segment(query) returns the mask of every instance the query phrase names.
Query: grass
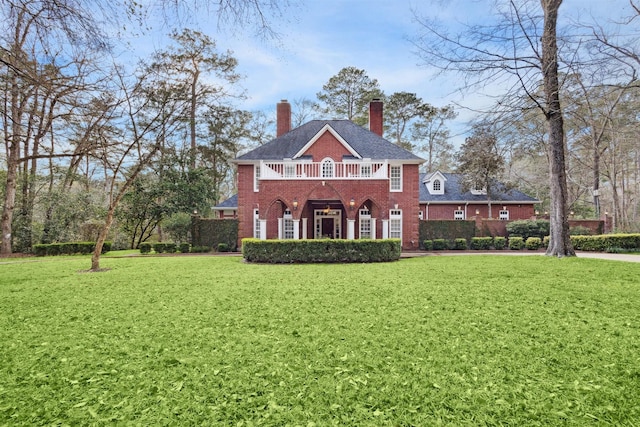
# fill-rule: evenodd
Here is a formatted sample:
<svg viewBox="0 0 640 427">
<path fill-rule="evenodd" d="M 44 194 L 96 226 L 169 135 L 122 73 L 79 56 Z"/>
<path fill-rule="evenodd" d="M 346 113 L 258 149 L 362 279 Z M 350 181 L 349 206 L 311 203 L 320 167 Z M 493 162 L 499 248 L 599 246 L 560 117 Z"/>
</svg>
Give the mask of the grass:
<svg viewBox="0 0 640 427">
<path fill-rule="evenodd" d="M 250 265 L 238 257 L 169 257 L 103 258 L 104 273 L 78 273 L 89 266 L 88 258 L 47 258 L 0 263 L 0 425 L 203 425 L 540 425 L 635 425 L 640 418 L 640 264 L 587 259 L 558 259 L 539 256 L 472 256 L 412 258 L 389 264 L 327 265 Z"/>
</svg>

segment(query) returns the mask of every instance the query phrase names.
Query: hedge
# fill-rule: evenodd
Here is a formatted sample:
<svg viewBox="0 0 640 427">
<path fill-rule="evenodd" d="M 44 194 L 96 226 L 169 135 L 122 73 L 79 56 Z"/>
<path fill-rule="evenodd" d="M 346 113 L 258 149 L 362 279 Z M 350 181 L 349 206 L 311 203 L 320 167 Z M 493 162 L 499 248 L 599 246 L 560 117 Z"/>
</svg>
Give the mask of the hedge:
<svg viewBox="0 0 640 427">
<path fill-rule="evenodd" d="M 263 240 L 252 238 L 242 239 L 242 252 L 246 261 L 253 262 L 281 264 L 286 263 L 350 263 L 387 262 L 399 260 L 401 252 L 401 241 L 397 239 L 365 240 L 323 239 L 305 240 Z"/>
<path fill-rule="evenodd" d="M 63 243 L 39 244 L 33 245 L 33 251 L 36 256 L 51 256 L 64 255 L 87 254 L 91 254 L 95 249 L 96 242 L 65 242 Z M 108 252 L 111 250 L 112 242 L 104 242 L 101 253 L 103 254 Z"/>
<path fill-rule="evenodd" d="M 215 248 L 219 248 L 219 244 L 223 243 L 227 245 L 229 251 L 237 251 L 238 228 L 238 219 L 216 219 L 192 217 L 192 246 Z"/>
<path fill-rule="evenodd" d="M 612 249 L 622 249 L 626 250 L 635 249 L 640 249 L 640 233 L 634 234 L 613 234 L 589 236 L 585 235 L 581 235 L 571 236 L 571 242 L 575 250 L 590 251 L 601 251 L 599 252 L 609 251 Z"/>
<path fill-rule="evenodd" d="M 463 238 L 468 241 L 475 237 L 476 231 L 475 221 L 445 220 L 421 220 L 419 231 L 420 242 L 427 240 L 434 240 L 439 239 L 452 240 L 456 238 Z"/>
</svg>

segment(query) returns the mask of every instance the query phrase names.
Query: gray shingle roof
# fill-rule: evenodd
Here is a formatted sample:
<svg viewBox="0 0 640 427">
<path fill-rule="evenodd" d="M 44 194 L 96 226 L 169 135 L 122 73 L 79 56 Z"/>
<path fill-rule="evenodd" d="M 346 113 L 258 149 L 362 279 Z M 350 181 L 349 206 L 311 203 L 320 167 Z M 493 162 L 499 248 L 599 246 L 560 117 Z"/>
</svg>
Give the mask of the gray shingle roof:
<svg viewBox="0 0 640 427">
<path fill-rule="evenodd" d="M 348 120 L 313 120 L 237 158 L 238 161 L 266 160 L 273 160 L 292 159 L 327 123 L 334 130 L 363 158 L 377 159 L 418 161 L 424 160 L 408 151 L 403 149 L 372 132 Z"/>
<path fill-rule="evenodd" d="M 463 192 L 461 190 L 460 178 L 462 176 L 458 174 L 446 173 L 441 174 L 447 179 L 444 185 L 445 195 L 433 195 L 429 193 L 423 181 L 427 174 L 421 173 L 419 176 L 419 203 L 426 203 L 476 202 L 483 203 L 487 202 L 487 196 L 483 194 L 473 194 L 469 191 Z M 525 194 L 518 190 L 506 188 L 503 183 L 498 183 L 492 192 L 492 201 L 496 203 L 539 203 L 538 200 Z M 216 206 L 215 209 L 232 208 L 237 208 L 237 194 L 228 199 Z"/>
<path fill-rule="evenodd" d="M 231 209 L 237 209 L 238 205 L 238 195 L 236 194 L 234 195 L 215 206 L 214 209 L 218 210 Z"/>
<path fill-rule="evenodd" d="M 420 174 L 419 199 L 420 203 L 429 202 L 443 203 L 452 202 L 487 202 L 487 194 L 473 194 L 469 191 L 462 192 L 460 180 L 461 174 L 441 173 L 446 179 L 444 186 L 444 194 L 430 194 L 423 181 L 428 174 Z M 491 190 L 491 200 L 496 203 L 503 202 L 507 202 L 512 203 L 516 202 L 529 203 L 536 203 L 540 201 L 525 194 L 518 190 L 506 187 L 503 183 L 498 182 Z"/>
</svg>

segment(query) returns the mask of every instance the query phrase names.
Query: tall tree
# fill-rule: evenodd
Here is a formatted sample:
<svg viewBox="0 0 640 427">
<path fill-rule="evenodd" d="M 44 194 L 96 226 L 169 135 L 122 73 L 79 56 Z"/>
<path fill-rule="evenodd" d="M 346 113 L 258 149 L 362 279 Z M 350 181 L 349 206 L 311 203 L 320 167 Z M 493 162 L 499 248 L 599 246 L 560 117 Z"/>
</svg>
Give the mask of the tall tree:
<svg viewBox="0 0 640 427">
<path fill-rule="evenodd" d="M 457 167 L 457 172 L 462 175 L 462 188 L 465 190 L 479 190 L 485 192 L 487 196 L 489 209 L 488 213 L 490 218 L 492 217 L 492 191 L 504 168 L 505 162 L 503 155 L 500 152 L 498 141 L 494 132 L 489 128 L 485 126 L 476 126 L 471 136 L 466 138 L 464 143 L 456 155 Z"/>
<path fill-rule="evenodd" d="M 175 32 L 170 35 L 176 44 L 156 53 L 150 66 L 151 70 L 163 78 L 167 85 L 171 86 L 175 96 L 188 100 L 188 107 L 185 113 L 185 120 L 188 124 L 188 134 L 192 159 L 191 164 L 192 169 L 196 167 L 196 152 L 199 137 L 206 135 L 206 124 L 202 118 L 206 110 L 230 97 L 240 76 L 236 72 L 237 61 L 230 52 L 218 53 L 215 41 L 203 33 L 188 29 L 183 29 L 181 33 Z"/>
<path fill-rule="evenodd" d="M 426 167 L 429 172 L 439 169 L 447 169 L 451 167 L 451 157 L 454 147 L 449 141 L 450 132 L 446 125 L 447 122 L 456 118 L 457 114 L 452 106 L 447 106 L 438 108 L 426 103 L 421 106 L 419 114 L 415 121 L 412 123 L 411 134 L 418 151 L 425 153 L 427 162 Z"/>
<path fill-rule="evenodd" d="M 548 127 L 549 153 L 549 184 L 551 191 L 550 226 L 550 242 L 546 255 L 561 257 L 575 255 L 569 236 L 565 153 L 566 149 L 563 118 L 559 92 L 560 86 L 558 77 L 559 57 L 557 38 L 558 13 L 562 0 L 527 0 L 520 2 L 509 1 L 499 2 L 495 11 L 498 19 L 493 23 L 470 25 L 459 35 L 450 35 L 432 21 L 417 18 L 425 34 L 415 42 L 420 51 L 419 55 L 428 63 L 439 67 L 445 71 L 456 71 L 462 73 L 464 77 L 462 89 L 487 85 L 496 81 L 506 80 L 511 91 L 500 98 L 500 105 L 507 105 L 514 109 L 518 107 L 510 102 L 520 92 L 525 92 L 544 116 Z M 537 89 L 542 84 L 542 97 Z"/>
<path fill-rule="evenodd" d="M 33 176 L 37 170 L 37 158 L 54 155 L 54 153 L 41 154 L 41 145 L 44 138 L 51 130 L 55 118 L 59 113 L 60 104 L 68 101 L 69 93 L 80 90 L 71 76 L 81 76 L 83 65 L 73 50 L 105 48 L 104 38 L 86 4 L 75 0 L 45 1 L 15 0 L 0 3 L 3 19 L 0 34 L 0 62 L 5 102 L 3 106 L 2 127 L 6 155 L 7 171 L 3 209 L 0 221 L 1 239 L 0 254 L 5 255 L 12 253 L 14 213 L 20 166 L 22 169 L 22 202 L 21 213 L 25 221 L 30 222 L 33 197 Z M 26 224 L 27 234 L 23 240 L 23 245 L 30 245 L 30 224 Z"/>
<path fill-rule="evenodd" d="M 364 70 L 349 66 L 342 69 L 325 84 L 321 92 L 317 93 L 317 97 L 324 105 L 324 112 L 329 115 L 337 119 L 348 119 L 360 125 L 366 125 L 368 122 L 368 106 L 371 100 L 377 98 L 383 98 L 384 94 L 379 87 L 378 81 L 369 77 Z"/>
<path fill-rule="evenodd" d="M 385 106 L 384 120 L 386 123 L 385 129 L 391 140 L 397 145 L 410 151 L 415 150 L 415 144 L 409 141 L 405 136 L 407 130 L 412 120 L 421 115 L 425 107 L 421 98 L 417 97 L 415 93 L 403 92 L 395 92 L 386 99 Z"/>
</svg>

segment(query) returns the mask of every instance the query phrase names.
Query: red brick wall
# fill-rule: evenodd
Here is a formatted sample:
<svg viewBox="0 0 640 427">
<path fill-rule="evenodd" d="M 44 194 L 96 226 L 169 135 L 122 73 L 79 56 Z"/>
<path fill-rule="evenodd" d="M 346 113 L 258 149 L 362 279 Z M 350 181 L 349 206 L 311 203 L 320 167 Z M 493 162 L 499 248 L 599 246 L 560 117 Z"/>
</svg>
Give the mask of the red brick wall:
<svg viewBox="0 0 640 427">
<path fill-rule="evenodd" d="M 454 211 L 460 207 L 464 212 L 466 208 L 466 219 L 471 219 L 476 216 L 476 210 L 480 211 L 478 216 L 482 218 L 489 218 L 489 210 L 487 204 L 472 204 L 466 205 L 463 203 L 453 204 L 432 204 L 427 207 L 424 203 L 419 207 L 423 212 L 423 218 L 433 220 L 450 220 L 454 219 Z M 509 220 L 513 220 L 530 219 L 535 216 L 535 209 L 533 204 L 515 204 L 513 205 L 504 205 L 509 210 Z M 500 204 L 492 204 L 492 213 L 491 217 L 495 219 L 499 218 L 499 212 L 504 206 Z"/>
<path fill-rule="evenodd" d="M 312 156 L 313 162 L 319 162 L 328 157 L 332 158 L 335 162 L 342 162 L 343 155 L 347 154 L 351 154 L 330 132 L 326 132 L 303 154 Z"/>
<path fill-rule="evenodd" d="M 238 165 L 238 197 L 239 239 L 253 236 L 253 209 L 258 208 L 262 219 L 267 219 L 267 239 L 277 238 L 278 225 L 277 220 L 287 206 L 291 209 L 294 219 L 308 218 L 307 238 L 313 238 L 313 210 L 310 200 L 324 200 L 335 201 L 335 207 L 343 207 L 343 237 L 347 236 L 347 219 L 357 219 L 358 210 L 364 202 L 371 201 L 372 216 L 376 218 L 376 237 L 382 238 L 382 219 L 389 219 L 389 211 L 396 203 L 403 212 L 403 245 L 405 249 L 414 249 L 418 247 L 418 165 L 405 165 L 403 169 L 403 192 L 389 193 L 389 180 L 366 180 L 362 181 L 346 180 L 325 180 L 323 185 L 321 180 L 261 180 L 259 192 L 253 192 L 253 166 Z M 355 204 L 353 211 L 349 207 L 349 202 L 353 197 Z M 293 210 L 293 199 L 298 201 L 298 210 Z M 358 238 L 358 226 L 356 221 L 356 238 Z"/>
</svg>

